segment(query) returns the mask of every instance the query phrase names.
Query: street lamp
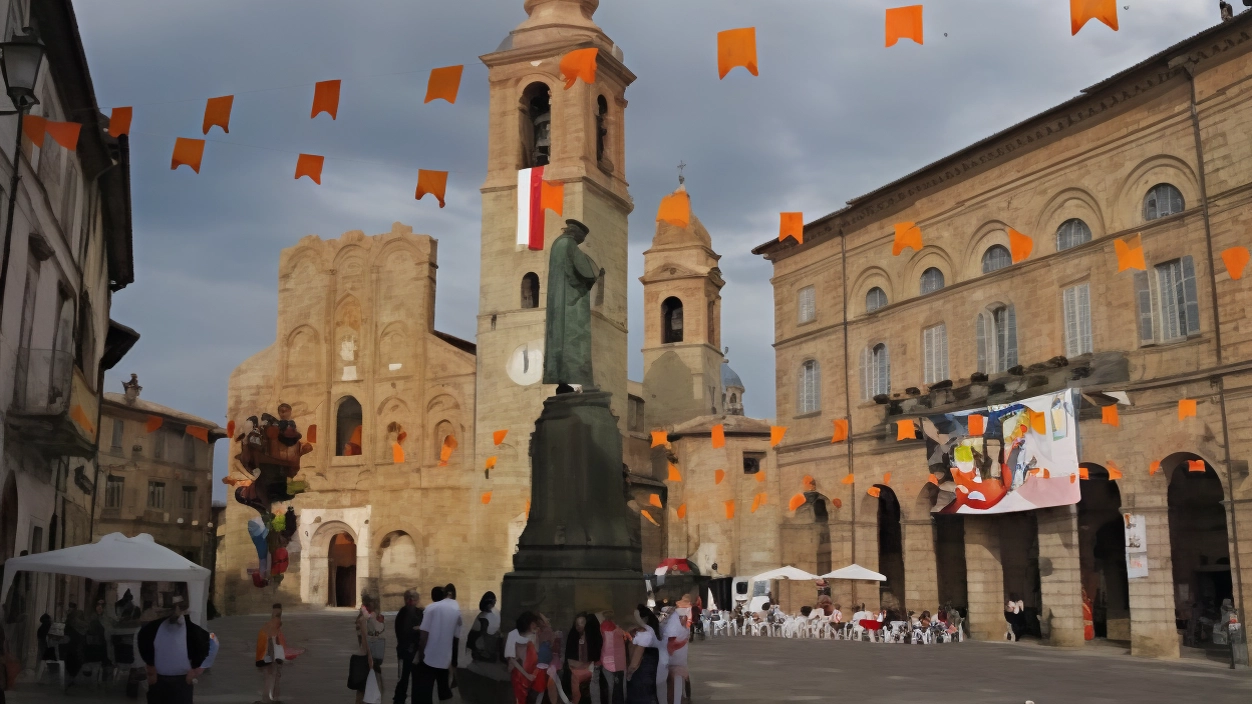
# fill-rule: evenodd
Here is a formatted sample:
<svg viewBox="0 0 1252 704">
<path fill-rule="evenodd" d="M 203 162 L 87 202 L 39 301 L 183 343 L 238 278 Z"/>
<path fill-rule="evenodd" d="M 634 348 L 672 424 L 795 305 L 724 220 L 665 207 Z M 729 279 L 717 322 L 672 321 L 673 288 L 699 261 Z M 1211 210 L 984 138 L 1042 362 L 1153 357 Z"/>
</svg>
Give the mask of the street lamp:
<svg viewBox="0 0 1252 704">
<path fill-rule="evenodd" d="M 3 77 L 8 95 L 15 109 L 0 114 L 16 114 L 18 118 L 14 148 L 12 154 L 12 173 L 9 192 L 8 208 L 3 247 L 3 255 L 0 259 L 0 303 L 4 300 L 7 282 L 14 215 L 20 172 L 20 157 L 24 115 L 35 105 L 39 103 L 34 90 L 45 53 L 45 46 L 39 39 L 35 31 L 28 27 L 25 34 L 16 33 L 6 42 L 0 43 L 0 73 Z"/>
</svg>

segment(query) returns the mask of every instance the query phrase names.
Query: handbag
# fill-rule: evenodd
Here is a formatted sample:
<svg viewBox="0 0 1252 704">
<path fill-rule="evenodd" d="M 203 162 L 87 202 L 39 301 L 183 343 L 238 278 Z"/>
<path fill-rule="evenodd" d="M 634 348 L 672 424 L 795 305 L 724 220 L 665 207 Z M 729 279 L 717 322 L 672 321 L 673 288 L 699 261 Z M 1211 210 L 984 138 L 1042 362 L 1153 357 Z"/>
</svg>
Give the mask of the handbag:
<svg viewBox="0 0 1252 704">
<path fill-rule="evenodd" d="M 380 704 L 381 700 L 381 693 L 378 685 L 377 678 L 374 672 L 370 671 L 368 675 L 363 700 L 364 704 Z"/>
<path fill-rule="evenodd" d="M 363 655 L 352 655 L 350 659 L 350 666 L 347 686 L 350 690 L 359 691 L 364 691 L 366 687 L 366 682 L 371 671 L 369 665 L 367 656 Z"/>
</svg>

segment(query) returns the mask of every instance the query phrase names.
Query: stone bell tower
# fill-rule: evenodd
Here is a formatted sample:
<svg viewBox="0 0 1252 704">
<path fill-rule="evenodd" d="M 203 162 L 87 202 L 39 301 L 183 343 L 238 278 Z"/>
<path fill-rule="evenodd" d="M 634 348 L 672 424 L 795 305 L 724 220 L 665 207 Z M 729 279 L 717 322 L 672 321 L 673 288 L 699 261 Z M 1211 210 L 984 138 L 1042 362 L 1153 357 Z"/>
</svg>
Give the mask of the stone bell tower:
<svg viewBox="0 0 1252 704">
<path fill-rule="evenodd" d="M 530 472 L 528 441 L 546 399 L 556 388 L 542 383 L 547 273 L 551 244 L 561 234 L 565 219 L 578 219 L 591 229 L 583 249 L 606 273 L 592 294 L 593 369 L 596 386 L 611 394 L 611 409 L 623 431 L 627 405 L 627 218 L 633 207 L 625 178 L 624 92 L 636 77 L 622 62 L 622 53 L 591 18 L 600 0 L 524 0 L 528 18 L 515 28 L 494 52 L 480 57 L 490 71 L 489 167 L 482 189 L 481 271 L 477 342 L 477 375 L 474 453 L 480 471 L 488 457 L 498 457 L 489 479 L 480 473 L 482 488 L 493 492 L 492 513 L 507 511 L 520 515 L 529 496 Z M 544 166 L 543 180 L 564 184 L 563 214 L 544 210 L 544 248 L 538 251 L 518 244 L 519 170 Z M 580 80 L 567 89 L 559 71 L 560 59 L 572 50 L 598 48 L 596 81 L 590 85 Z M 500 573 L 506 570 L 518 527 L 513 525 L 508 550 L 501 553 Z M 502 446 L 493 445 L 494 431 L 509 430 Z"/>
</svg>

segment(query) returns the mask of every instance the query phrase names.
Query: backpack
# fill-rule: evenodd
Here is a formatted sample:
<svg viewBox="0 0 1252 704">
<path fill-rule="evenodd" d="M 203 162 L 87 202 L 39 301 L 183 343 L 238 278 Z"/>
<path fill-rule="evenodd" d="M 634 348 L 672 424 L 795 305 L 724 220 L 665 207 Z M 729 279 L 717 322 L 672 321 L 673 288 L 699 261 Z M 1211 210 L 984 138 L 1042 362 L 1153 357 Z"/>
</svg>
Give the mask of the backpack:
<svg viewBox="0 0 1252 704">
<path fill-rule="evenodd" d="M 493 663 L 503 661 L 503 638 L 500 633 L 492 634 L 488 633 L 489 626 L 486 617 L 479 616 L 476 620 L 476 628 L 467 635 L 467 643 L 472 659 L 477 662 Z"/>
</svg>

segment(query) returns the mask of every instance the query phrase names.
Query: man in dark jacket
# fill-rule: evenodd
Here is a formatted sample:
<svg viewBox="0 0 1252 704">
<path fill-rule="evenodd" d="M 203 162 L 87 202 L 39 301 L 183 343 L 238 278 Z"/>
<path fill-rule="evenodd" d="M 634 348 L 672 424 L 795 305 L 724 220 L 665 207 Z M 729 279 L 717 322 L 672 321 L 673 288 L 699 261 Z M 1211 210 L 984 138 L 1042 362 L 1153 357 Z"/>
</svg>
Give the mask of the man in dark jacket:
<svg viewBox="0 0 1252 704">
<path fill-rule="evenodd" d="M 394 620 L 397 647 L 397 656 L 401 666 L 401 673 L 393 698 L 394 704 L 405 704 L 414 658 L 417 654 L 419 629 L 423 615 L 423 609 L 418 605 L 419 595 L 411 589 L 404 592 L 404 605 L 397 614 Z"/>
<path fill-rule="evenodd" d="M 149 688 L 147 697 L 149 704 L 193 704 L 193 683 L 203 671 L 211 666 L 218 649 L 218 641 L 205 630 L 192 622 L 186 615 L 188 603 L 185 591 L 173 596 L 173 608 L 169 617 L 152 621 L 140 628 L 136 639 L 140 656 L 145 664 Z"/>
</svg>

